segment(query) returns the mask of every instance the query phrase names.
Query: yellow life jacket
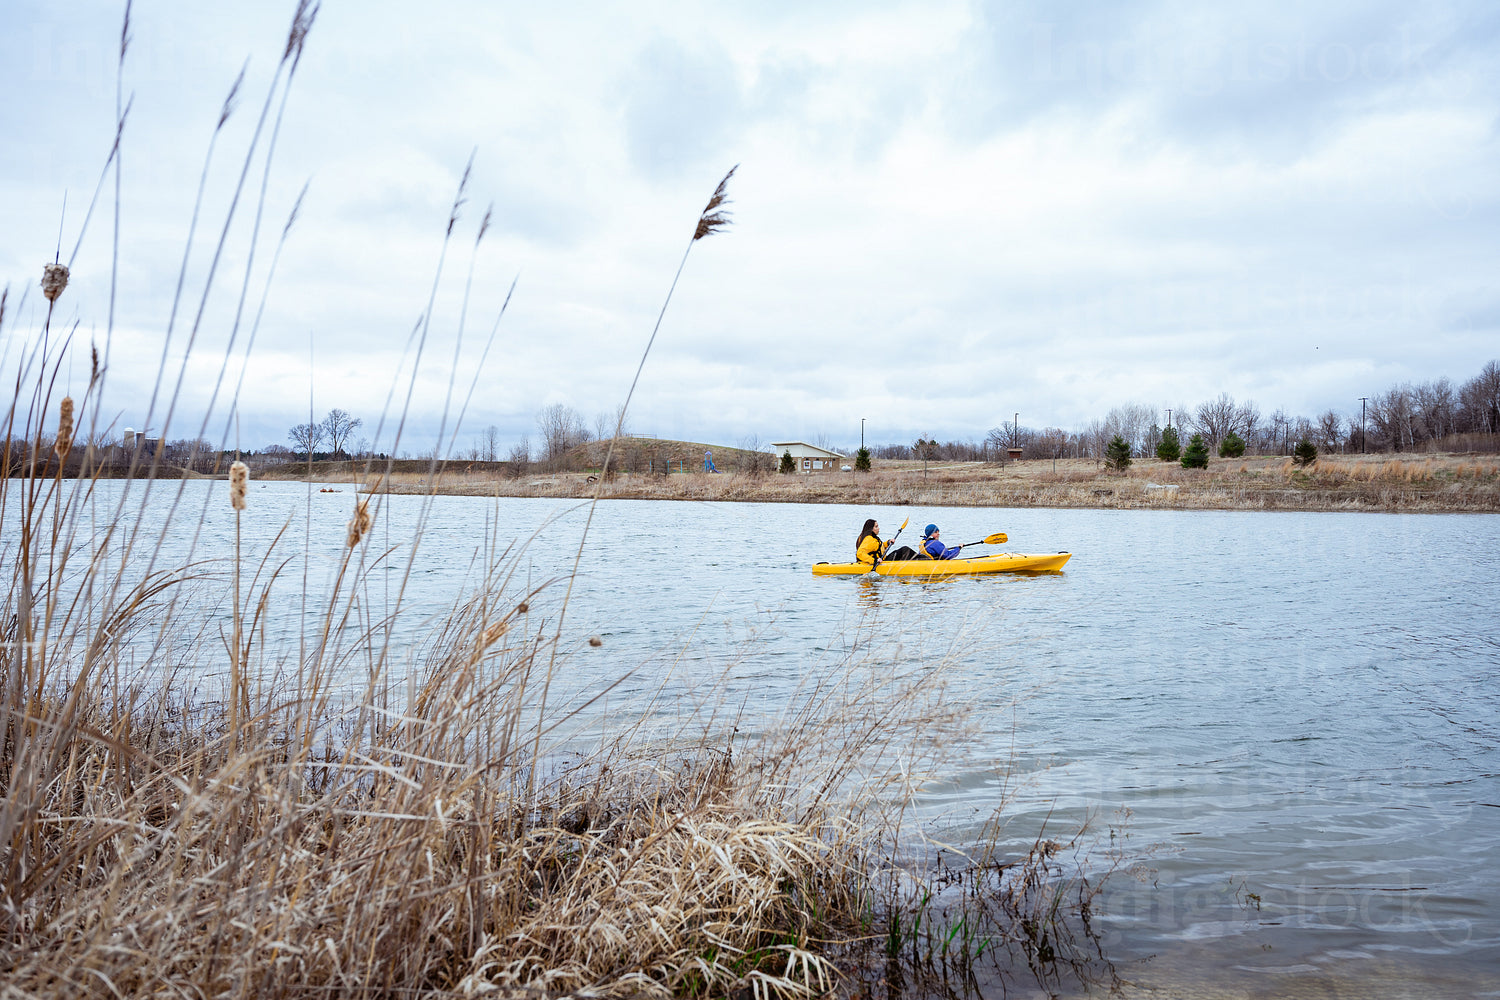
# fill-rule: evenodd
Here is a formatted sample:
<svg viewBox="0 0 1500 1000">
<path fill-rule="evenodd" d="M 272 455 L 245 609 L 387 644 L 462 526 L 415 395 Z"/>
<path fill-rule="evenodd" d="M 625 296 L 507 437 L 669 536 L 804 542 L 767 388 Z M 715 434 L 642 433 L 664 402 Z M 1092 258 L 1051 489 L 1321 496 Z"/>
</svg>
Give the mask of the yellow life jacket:
<svg viewBox="0 0 1500 1000">
<path fill-rule="evenodd" d="M 878 557 L 883 556 L 890 543 L 889 541 L 881 541 L 877 535 L 867 535 L 857 545 L 856 561 L 868 565 L 874 565 Z"/>
</svg>

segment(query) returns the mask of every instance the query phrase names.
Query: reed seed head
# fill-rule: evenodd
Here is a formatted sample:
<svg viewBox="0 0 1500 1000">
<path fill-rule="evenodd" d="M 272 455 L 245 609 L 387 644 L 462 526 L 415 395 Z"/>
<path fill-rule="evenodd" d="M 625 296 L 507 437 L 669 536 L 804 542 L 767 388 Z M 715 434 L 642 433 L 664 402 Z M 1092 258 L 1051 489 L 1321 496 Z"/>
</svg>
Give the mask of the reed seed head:
<svg viewBox="0 0 1500 1000">
<path fill-rule="evenodd" d="M 54 447 L 54 451 L 60 459 L 66 459 L 71 450 L 74 431 L 74 404 L 71 397 L 63 397 L 60 407 L 58 431 Z"/>
<path fill-rule="evenodd" d="M 366 533 L 370 530 L 372 519 L 368 509 L 368 499 L 357 501 L 354 514 L 348 523 L 347 546 L 352 548 L 358 545 Z"/>
<path fill-rule="evenodd" d="M 230 497 L 232 508 L 237 511 L 242 511 L 246 509 L 247 503 L 246 497 L 248 484 L 249 469 L 245 463 L 237 460 L 231 466 L 229 471 L 230 491 Z"/>
<path fill-rule="evenodd" d="M 67 266 L 59 263 L 44 264 L 44 273 L 41 285 L 43 293 L 49 302 L 54 302 L 60 296 L 67 286 L 69 278 L 69 270 Z"/>
<path fill-rule="evenodd" d="M 588 642 L 588 646 L 596 648 L 603 646 L 603 641 L 601 637 L 597 635 L 589 637 Z"/>
<path fill-rule="evenodd" d="M 721 207 L 729 203 L 727 196 L 727 184 L 737 169 L 737 164 L 722 179 L 709 200 L 699 219 L 693 240 L 698 240 L 729 225 L 731 212 L 721 211 Z"/>
</svg>

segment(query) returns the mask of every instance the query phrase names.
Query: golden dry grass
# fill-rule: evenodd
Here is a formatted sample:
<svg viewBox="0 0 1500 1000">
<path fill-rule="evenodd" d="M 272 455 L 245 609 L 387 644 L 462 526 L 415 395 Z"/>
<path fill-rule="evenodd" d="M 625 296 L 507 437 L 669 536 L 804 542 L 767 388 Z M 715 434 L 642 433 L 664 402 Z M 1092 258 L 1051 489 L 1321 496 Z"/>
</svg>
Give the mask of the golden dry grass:
<svg viewBox="0 0 1500 1000">
<path fill-rule="evenodd" d="M 1413 461 L 1382 456 L 1322 457 L 1305 470 L 1279 456 L 1212 461 L 1207 470 L 1187 470 L 1176 464 L 1139 460 L 1124 474 L 1107 473 L 1090 460 L 1022 461 L 1005 464 L 972 463 L 931 465 L 924 476 L 920 463 L 877 462 L 873 472 L 790 475 L 622 474 L 603 483 L 602 495 L 607 498 L 741 501 L 916 506 L 1023 506 L 1077 508 L 1121 508 L 1343 510 L 1444 512 L 1500 510 L 1500 465 L 1463 455 L 1436 455 Z M 539 497 L 590 497 L 598 486 L 583 473 L 531 473 L 514 480 L 488 471 L 455 469 L 435 477 L 400 473 L 360 486 L 377 492 Z"/>
</svg>

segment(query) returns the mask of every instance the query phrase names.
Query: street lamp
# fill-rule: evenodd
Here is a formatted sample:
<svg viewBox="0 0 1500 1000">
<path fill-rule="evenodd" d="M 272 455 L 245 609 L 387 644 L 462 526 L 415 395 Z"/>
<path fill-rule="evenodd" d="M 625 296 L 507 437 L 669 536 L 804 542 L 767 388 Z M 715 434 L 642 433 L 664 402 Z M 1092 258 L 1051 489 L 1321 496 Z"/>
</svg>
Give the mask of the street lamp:
<svg viewBox="0 0 1500 1000">
<path fill-rule="evenodd" d="M 861 450 L 865 449 L 864 448 L 864 427 L 866 418 L 861 418 Z"/>
<path fill-rule="evenodd" d="M 1367 397 L 1360 397 L 1362 406 L 1361 409 L 1361 453 L 1366 453 L 1365 407 Z"/>
</svg>

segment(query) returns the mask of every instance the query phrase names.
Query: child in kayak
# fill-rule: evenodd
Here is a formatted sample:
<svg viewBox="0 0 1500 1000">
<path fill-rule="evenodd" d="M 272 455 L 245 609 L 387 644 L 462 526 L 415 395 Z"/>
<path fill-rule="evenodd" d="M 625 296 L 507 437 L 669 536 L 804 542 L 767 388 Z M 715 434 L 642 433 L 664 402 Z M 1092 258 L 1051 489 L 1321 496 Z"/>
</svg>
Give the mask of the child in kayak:
<svg viewBox="0 0 1500 1000">
<path fill-rule="evenodd" d="M 932 559 L 952 559 L 957 557 L 963 546 L 948 547 L 939 540 L 940 530 L 936 524 L 928 524 L 924 530 L 922 549 Z"/>
</svg>

